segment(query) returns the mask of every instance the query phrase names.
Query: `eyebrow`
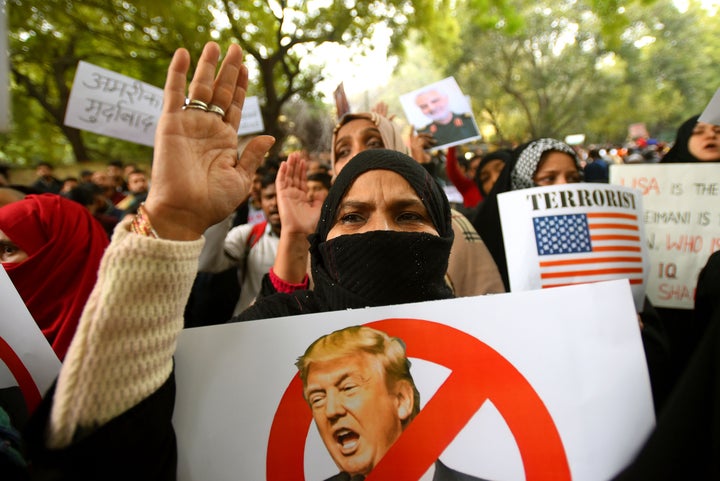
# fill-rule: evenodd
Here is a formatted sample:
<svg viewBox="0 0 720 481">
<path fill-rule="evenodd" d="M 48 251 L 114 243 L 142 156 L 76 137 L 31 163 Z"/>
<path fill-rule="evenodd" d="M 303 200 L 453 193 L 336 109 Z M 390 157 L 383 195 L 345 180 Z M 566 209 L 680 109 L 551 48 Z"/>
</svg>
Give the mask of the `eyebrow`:
<svg viewBox="0 0 720 481">
<path fill-rule="evenodd" d="M 318 386 L 308 385 L 310 386 L 306 386 L 306 397 L 308 397 L 312 394 L 319 392 L 325 392 L 326 390 Z M 336 380 L 332 382 L 332 386 L 337 386 L 343 382 L 346 379 L 352 376 L 354 374 L 351 372 L 345 372 L 339 376 Z"/>
</svg>

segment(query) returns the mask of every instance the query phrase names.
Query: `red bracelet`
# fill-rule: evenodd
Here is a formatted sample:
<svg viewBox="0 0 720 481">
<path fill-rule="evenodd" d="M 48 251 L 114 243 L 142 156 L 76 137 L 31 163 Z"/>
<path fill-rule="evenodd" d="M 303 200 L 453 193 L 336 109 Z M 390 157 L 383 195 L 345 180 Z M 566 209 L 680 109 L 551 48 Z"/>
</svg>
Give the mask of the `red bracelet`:
<svg viewBox="0 0 720 481">
<path fill-rule="evenodd" d="M 280 293 L 290 293 L 294 292 L 298 290 L 305 290 L 309 288 L 309 277 L 306 273 L 302 282 L 297 284 L 288 282 L 282 279 L 276 275 L 272 267 L 271 267 L 269 271 L 269 277 L 276 291 Z"/>
<path fill-rule="evenodd" d="M 159 238 L 159 236 L 151 224 L 144 207 L 144 203 L 139 205 L 137 213 L 134 218 L 131 224 L 131 231 L 139 235 L 155 238 Z"/>
</svg>

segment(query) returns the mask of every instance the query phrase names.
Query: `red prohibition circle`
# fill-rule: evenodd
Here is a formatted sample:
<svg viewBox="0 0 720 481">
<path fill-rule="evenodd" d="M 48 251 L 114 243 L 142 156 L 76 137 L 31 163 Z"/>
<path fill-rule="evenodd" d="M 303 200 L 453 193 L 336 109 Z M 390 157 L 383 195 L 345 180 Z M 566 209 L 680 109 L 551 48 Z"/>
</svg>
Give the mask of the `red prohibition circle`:
<svg viewBox="0 0 720 481">
<path fill-rule="evenodd" d="M 0 358 L 6 365 L 17 382 L 25 401 L 29 413 L 32 413 L 39 404 L 41 400 L 41 394 L 30 373 L 23 363 L 21 359 L 8 343 L 0 336 Z"/>
<path fill-rule="evenodd" d="M 570 469 L 563 444 L 554 422 L 542 400 L 521 373 L 499 353 L 478 339 L 462 331 L 440 323 L 417 319 L 386 319 L 365 324 L 401 339 L 406 343 L 408 357 L 427 360 L 448 367 L 452 372 L 365 480 L 417 481 L 453 440 L 488 398 L 502 415 L 514 437 L 519 449 L 527 481 L 571 481 Z M 301 380 L 297 374 L 289 384 L 280 402 L 271 427 L 266 462 L 267 481 L 304 481 L 304 451 L 306 439 L 312 420 L 311 411 L 303 397 Z"/>
</svg>

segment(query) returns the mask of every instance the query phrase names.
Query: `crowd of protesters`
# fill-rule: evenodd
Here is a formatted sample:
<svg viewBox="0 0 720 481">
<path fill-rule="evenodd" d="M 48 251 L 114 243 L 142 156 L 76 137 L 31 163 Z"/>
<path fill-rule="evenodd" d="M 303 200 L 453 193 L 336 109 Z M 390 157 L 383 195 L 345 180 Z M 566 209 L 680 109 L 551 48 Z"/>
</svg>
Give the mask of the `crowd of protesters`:
<svg viewBox="0 0 720 481">
<path fill-rule="evenodd" d="M 173 85 L 173 69 L 188 70 L 188 60 L 180 52 L 171 67 L 165 93 L 178 104 L 164 109 L 152 176 L 135 165 L 108 163 L 106 171 L 79 171 L 77 177 L 56 179 L 51 161 L 37 164 L 37 180 L 27 186 L 12 183 L 12 170 L 0 170 L 4 206 L 0 208 L 0 238 L 3 264 L 35 319 L 60 358 L 72 360 L 48 398 L 40 431 L 48 434 L 48 446 L 38 446 L 37 431 L 29 436 L 36 450 L 29 455 L 40 473 L 83 473 L 79 479 L 89 479 L 87 472 L 65 463 L 89 454 L 108 458 L 107 447 L 120 449 L 111 470 L 127 462 L 127 455 L 148 461 L 144 446 L 122 446 L 128 429 L 136 429 L 137 407 L 152 403 L 151 411 L 167 421 L 172 375 L 172 348 L 166 348 L 157 364 L 152 356 L 130 359 L 120 375 L 82 364 L 90 351 L 96 365 L 115 362 L 124 354 L 122 342 L 105 352 L 105 345 L 93 345 L 99 332 L 120 333 L 124 321 L 106 307 L 127 301 L 94 298 L 90 292 L 105 249 L 118 261 L 101 267 L 98 285 L 108 289 L 137 283 L 137 289 L 150 282 L 135 265 L 144 260 L 167 271 L 168 285 L 156 286 L 157 295 L 167 296 L 174 301 L 153 315 L 170 327 L 161 333 L 152 325 L 137 325 L 138 334 L 157 336 L 159 344 L 170 347 L 182 326 L 221 323 L 223 314 L 237 321 L 314 312 L 509 291 L 499 243 L 490 243 L 489 223 L 482 220 L 497 193 L 540 185 L 585 181 L 608 182 L 609 164 L 720 161 L 720 127 L 699 122 L 696 115 L 681 125 L 676 140 L 669 145 L 637 138 L 629 146 L 571 146 L 556 139 L 538 139 L 514 148 L 473 150 L 465 145 L 442 152 L 444 173 L 414 147 L 418 139 L 404 138 L 390 118 L 372 111 L 341 118 L 328 148 L 330 165 L 295 153 L 283 158 L 265 157 L 272 141 L 264 136 L 256 137 L 237 155 L 238 106 L 217 92 L 180 111 L 185 85 Z M 351 193 L 371 196 L 397 188 L 403 178 L 405 193 L 420 199 L 412 219 L 383 219 L 389 234 L 370 228 L 353 231 L 354 220 L 335 222 L 342 200 Z M 223 155 L 212 161 L 203 177 L 193 178 L 198 160 L 170 140 L 172 128 L 187 126 L 190 121 L 222 128 Z M 82 398 L 103 399 L 109 392 L 118 397 L 111 408 L 93 405 L 70 420 L 60 410 Z M 711 292 L 704 300 L 703 322 L 708 334 L 715 333 L 716 304 L 714 279 L 697 289 Z M 161 443 L 172 452 L 162 460 L 154 445 L 148 449 L 158 457 L 158 479 L 168 477 L 175 459 L 168 422 L 157 431 L 169 436 Z M 688 396 L 671 394 L 671 385 L 655 398 L 658 411 L 687 408 Z M 691 430 L 695 442 L 718 442 L 718 428 Z M 112 440 L 96 428 L 115 418 L 126 423 Z M 443 183 L 452 184 L 463 194 L 463 201 L 452 207 L 442 192 Z M 202 314 L 218 293 L 232 297 L 222 312 Z M 238 174 L 236 191 L 209 177 L 230 171 Z M 693 450 L 704 473 L 713 472 L 719 465 Z M 202 252 L 199 237 L 219 225 L 215 240 Z M 701 331 L 689 350 L 715 348 Z M 75 303 L 58 310 L 49 309 L 50 300 L 72 298 Z M 135 298 L 128 318 L 152 309 Z M 664 450 L 662 427 L 652 448 L 656 460 Z M 152 251 L 177 260 L 177 271 L 148 253 Z M 675 375 L 652 377 L 652 381 L 694 383 Z M 214 70 L 218 55 L 211 46 L 202 54 Z M 98 431 L 98 445 L 76 447 L 78 437 L 92 439 Z M 65 278 L 70 271 L 81 274 L 77 283 L 64 282 L 47 274 Z M 651 315 L 641 328 L 653 330 L 663 319 Z M 174 216 L 172 210 L 182 199 L 183 209 L 196 215 Z M 207 277 L 197 270 L 197 258 L 214 257 L 205 264 Z M 216 189 L 210 200 L 194 193 L 209 186 Z M 207 138 L 182 139 L 189 144 L 206 148 Z M 231 87 L 242 88 L 243 80 L 236 67 Z M 452 263 L 461 243 L 467 244 L 459 262 Z M 224 114 L 217 118 L 207 105 L 212 102 Z M 472 280 L 456 270 L 473 269 Z M 71 245 L 83 247 L 78 255 L 68 251 Z M 76 329 L 83 340 L 70 345 Z M 341 272 L 357 277 L 350 285 Z M 223 65 L 238 60 L 230 52 Z M 33 286 L 33 280 L 45 277 L 48 282 Z M 687 369 L 703 370 L 686 359 Z M 223 171 L 217 162 L 225 162 L 233 168 Z M 418 257 L 427 263 L 416 273 Z M 87 298 L 88 308 L 81 321 L 80 314 Z M 217 82 L 228 82 L 221 69 Z M 338 264 L 328 269 L 328 255 Z M 182 164 L 176 173 L 171 161 Z M 471 267 L 481 257 L 483 266 Z M 642 463 L 629 468 L 643 471 Z"/>
</svg>

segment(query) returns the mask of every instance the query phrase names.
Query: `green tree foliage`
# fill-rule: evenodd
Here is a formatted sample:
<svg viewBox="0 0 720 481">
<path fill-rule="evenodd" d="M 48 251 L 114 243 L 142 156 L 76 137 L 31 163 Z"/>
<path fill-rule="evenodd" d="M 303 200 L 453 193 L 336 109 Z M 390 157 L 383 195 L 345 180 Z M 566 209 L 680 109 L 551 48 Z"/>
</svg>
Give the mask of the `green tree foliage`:
<svg viewBox="0 0 720 481">
<path fill-rule="evenodd" d="M 149 159 L 150 150 L 142 146 L 80 131 L 62 125 L 77 63 L 83 60 L 162 87 L 165 70 L 173 51 L 179 46 L 185 46 L 197 55 L 205 40 L 210 40 L 209 30 L 194 25 L 209 25 L 212 20 L 211 12 L 199 10 L 193 2 L 173 2 L 172 14 L 162 16 L 140 4 L 134 5 L 120 1 L 70 1 L 48 0 L 40 3 L 23 0 L 7 0 L 14 122 L 14 131 L 0 137 L 0 146 L 7 156 L 19 164 L 40 158 L 54 162 L 83 161 L 94 159 Z"/>
<path fill-rule="evenodd" d="M 472 97 L 475 112 L 481 122 L 494 126 L 497 133 L 491 142 L 519 142 L 532 138 L 546 136 L 561 138 L 569 134 L 584 133 L 588 142 L 623 142 L 630 123 L 644 122 L 652 135 L 668 136 L 684 118 L 701 111 L 717 88 L 718 42 L 720 38 L 720 25 L 715 17 L 691 3 L 690 9 L 681 14 L 671 0 L 658 0 L 651 5 L 633 4 L 621 8 L 621 18 L 614 24 L 624 26 L 612 43 L 606 43 L 609 27 L 597 17 L 596 5 L 583 5 L 573 0 L 529 2 L 517 0 L 514 7 L 523 21 L 522 28 L 509 30 L 502 20 L 492 27 L 469 19 L 462 26 L 462 37 L 469 40 L 455 54 L 435 59 L 445 66 L 445 74 L 455 76 L 465 92 Z"/>
</svg>

